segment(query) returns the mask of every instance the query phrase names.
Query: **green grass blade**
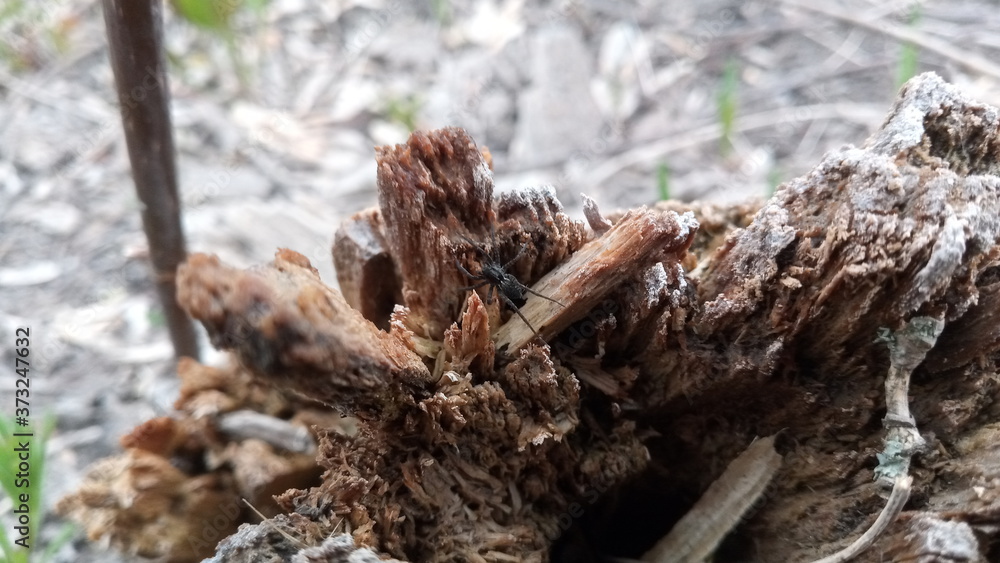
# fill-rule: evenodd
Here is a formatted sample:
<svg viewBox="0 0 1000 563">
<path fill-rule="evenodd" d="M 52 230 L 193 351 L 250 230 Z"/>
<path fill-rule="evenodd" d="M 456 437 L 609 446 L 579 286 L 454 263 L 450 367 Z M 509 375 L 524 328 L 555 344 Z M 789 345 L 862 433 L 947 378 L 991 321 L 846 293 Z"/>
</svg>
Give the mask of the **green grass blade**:
<svg viewBox="0 0 1000 563">
<path fill-rule="evenodd" d="M 31 540 L 29 550 L 14 547 L 16 539 L 7 535 L 12 529 L 4 529 L 0 534 L 0 543 L 6 560 L 15 563 L 28 563 L 31 553 L 38 553 L 38 541 L 45 516 L 43 512 L 43 496 L 45 472 L 45 457 L 47 442 L 55 426 L 55 419 L 51 416 L 45 416 L 40 423 L 27 427 L 19 427 L 5 417 L 0 419 L 1 444 L 0 459 L 0 475 L 4 492 L 16 507 L 20 504 L 20 495 L 28 494 L 27 508 L 30 519 Z M 30 468 L 26 485 L 18 487 L 18 466 L 21 461 L 15 449 L 25 440 L 31 441 L 28 461 Z M 30 437 L 15 436 L 14 433 L 31 433 Z"/>
<path fill-rule="evenodd" d="M 48 545 L 46 546 L 41 558 L 43 562 L 51 561 L 59 550 L 73 539 L 77 533 L 77 528 L 72 522 L 67 522 L 62 527 L 58 533 Z"/>
<path fill-rule="evenodd" d="M 767 175 L 768 189 L 767 197 L 772 197 L 782 182 L 782 176 L 780 168 L 776 166 L 772 166 Z"/>
<path fill-rule="evenodd" d="M 657 168 L 657 187 L 660 201 L 665 201 L 670 199 L 670 185 L 669 187 L 670 171 L 669 166 L 665 162 L 659 164 Z"/>
<path fill-rule="evenodd" d="M 6 417 L 0 417 L 0 433 L 2 433 L 2 451 L 0 451 L 0 483 L 7 497 L 13 499 L 17 497 L 17 489 L 15 486 L 15 478 L 16 456 L 13 451 L 14 444 L 13 443 L 13 423 Z"/>
<path fill-rule="evenodd" d="M 902 45 L 899 60 L 897 64 L 896 81 L 896 87 L 897 89 L 917 74 L 919 49 L 915 44 L 907 42 Z M 915 27 L 921 18 L 920 4 L 915 4 L 912 9 L 909 16 L 908 25 L 911 28 Z"/>
<path fill-rule="evenodd" d="M 15 553 L 13 549 L 13 545 L 7 536 L 5 525 L 0 531 L 0 549 L 3 553 L 5 561 L 15 561 Z"/>
<path fill-rule="evenodd" d="M 720 150 L 723 155 L 728 155 L 733 147 L 732 136 L 735 129 L 735 124 L 737 109 L 737 92 L 739 84 L 739 70 L 737 60 L 731 57 L 724 67 L 722 79 L 717 99 L 718 116 L 722 130 L 722 136 L 720 140 Z"/>
</svg>

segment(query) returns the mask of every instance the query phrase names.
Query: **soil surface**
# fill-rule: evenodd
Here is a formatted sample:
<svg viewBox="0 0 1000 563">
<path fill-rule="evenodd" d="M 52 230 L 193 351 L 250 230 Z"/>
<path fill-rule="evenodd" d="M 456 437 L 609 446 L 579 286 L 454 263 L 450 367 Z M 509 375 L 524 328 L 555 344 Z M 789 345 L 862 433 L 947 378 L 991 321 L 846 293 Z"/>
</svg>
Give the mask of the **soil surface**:
<svg viewBox="0 0 1000 563">
<path fill-rule="evenodd" d="M 189 250 L 216 253 L 233 266 L 270 261 L 279 245 L 306 255 L 328 283 L 335 283 L 329 248 L 340 220 L 376 203 L 374 146 L 404 142 L 411 128 L 463 127 L 492 153 L 498 190 L 551 184 L 572 217 L 582 220 L 583 192 L 606 211 L 651 203 L 663 197 L 725 201 L 767 197 L 776 185 L 810 170 L 828 150 L 864 141 L 885 116 L 901 78 L 932 69 L 974 99 L 1000 106 L 999 42 L 1000 14 L 990 2 L 909 3 L 837 2 L 812 9 L 797 1 L 680 3 L 587 1 L 533 2 L 483 0 L 465 3 L 371 0 L 324 3 L 272 0 L 261 12 L 243 8 L 234 15 L 232 40 L 194 26 L 167 6 L 165 31 L 180 182 Z M 155 298 L 107 53 L 100 2 L 65 0 L 0 10 L 0 328 L 5 366 L 11 364 L 15 327 L 31 327 L 32 415 L 50 412 L 57 419 L 45 484 L 48 505 L 75 487 L 89 464 L 119 450 L 118 438 L 141 421 L 171 412 L 178 388 L 169 340 Z M 56 561 L 127 561 L 79 538 L 59 550 Z M 62 526 L 53 518 L 41 532 L 40 544 L 49 541 Z M 224 359 L 204 343 L 203 359 L 216 364 Z"/>
</svg>

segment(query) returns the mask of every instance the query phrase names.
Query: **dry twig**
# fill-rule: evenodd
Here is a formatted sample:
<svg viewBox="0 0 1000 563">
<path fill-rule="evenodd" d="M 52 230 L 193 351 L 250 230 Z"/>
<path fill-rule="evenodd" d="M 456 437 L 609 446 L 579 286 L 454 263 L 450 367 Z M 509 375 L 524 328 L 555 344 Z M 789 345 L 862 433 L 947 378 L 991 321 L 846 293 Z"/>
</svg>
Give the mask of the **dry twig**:
<svg viewBox="0 0 1000 563">
<path fill-rule="evenodd" d="M 813 562 L 815 563 L 842 563 L 850 560 L 867 550 L 874 542 L 899 515 L 909 496 L 912 481 L 912 477 L 902 475 L 897 478 L 887 503 L 872 526 L 860 537 L 848 547 L 834 554 Z"/>
<path fill-rule="evenodd" d="M 165 314 L 176 356 L 198 357 L 198 344 L 192 323 L 177 303 L 176 270 L 186 257 L 185 240 L 180 219 L 180 201 L 177 188 L 169 100 L 162 45 L 162 9 L 159 3 L 104 0 L 104 11 L 112 63 L 118 92 L 122 118 L 137 194 L 143 205 L 142 216 L 158 293 Z"/>
<path fill-rule="evenodd" d="M 643 555 L 642 561 L 658 563 L 678 563 L 692 561 L 703 561 L 711 555 L 729 532 L 742 521 L 745 514 L 760 498 L 782 463 L 782 457 L 774 448 L 774 435 L 755 441 L 728 466 L 726 470 L 708 489 L 689 512 L 671 529 L 670 533 Z"/>
<path fill-rule="evenodd" d="M 883 329 L 879 339 L 888 342 L 891 363 L 885 384 L 887 413 L 883 420 L 884 426 L 888 429 L 883 453 L 878 454 L 879 465 L 875 472 L 878 479 L 893 481 L 893 488 L 886 505 L 872 526 L 860 537 L 848 547 L 814 563 L 841 563 L 850 560 L 867 550 L 897 517 L 908 499 L 913 478 L 908 475 L 910 457 L 924 446 L 925 442 L 918 432 L 909 408 L 908 392 L 910 375 L 923 360 L 934 345 L 944 326 L 944 321 L 929 317 L 916 317 L 895 334 Z"/>
</svg>

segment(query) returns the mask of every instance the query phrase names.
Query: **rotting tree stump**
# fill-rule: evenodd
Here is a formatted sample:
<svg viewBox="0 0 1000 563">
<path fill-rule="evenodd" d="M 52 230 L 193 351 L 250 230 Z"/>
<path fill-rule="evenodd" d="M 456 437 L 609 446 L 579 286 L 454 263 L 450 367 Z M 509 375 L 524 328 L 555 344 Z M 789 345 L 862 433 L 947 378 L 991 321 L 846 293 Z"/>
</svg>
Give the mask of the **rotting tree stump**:
<svg viewBox="0 0 1000 563">
<path fill-rule="evenodd" d="M 379 208 L 357 214 L 338 229 L 333 250 L 341 292 L 324 284 L 304 256 L 282 249 L 270 265 L 238 271 L 205 254 L 192 256 L 180 274 L 180 302 L 208 330 L 216 346 L 232 351 L 239 364 L 199 381 L 207 368 L 188 366 L 177 431 L 134 431 L 130 449 L 186 461 L 187 472 L 158 487 L 175 496 L 207 495 L 190 481 L 213 474 L 213 495 L 241 495 L 254 474 L 259 487 L 288 484 L 266 524 L 246 525 L 219 545 L 213 561 L 321 561 L 374 560 L 375 552 L 410 561 L 598 561 L 601 556 L 638 557 L 669 530 L 756 436 L 773 436 L 783 459 L 773 482 L 716 552 L 715 561 L 812 561 L 849 544 L 870 525 L 886 500 L 873 478 L 882 442 L 888 349 L 876 340 L 880 328 L 896 330 L 917 316 L 941 319 L 946 329 L 911 379 L 911 409 L 928 447 L 912 462 L 913 492 L 903 513 L 858 561 L 998 560 L 1000 504 L 997 410 L 1000 278 L 1000 111 L 966 99 L 931 73 L 906 84 L 885 122 L 863 147 L 832 151 L 810 174 L 782 185 L 765 205 L 726 208 L 668 203 L 606 219 L 588 205 L 588 228 L 564 215 L 551 190 L 527 190 L 493 199 L 489 154 L 457 128 L 413 135 L 406 145 L 377 148 Z M 252 439 L 217 433 L 218 419 L 239 408 L 266 412 L 312 426 L 318 442 L 319 483 L 291 471 L 254 467 L 254 456 L 218 456 Z M 473 292 L 457 264 L 478 273 L 488 259 L 474 244 L 488 248 L 507 271 L 557 303 L 529 294 L 519 310 L 535 330 L 481 288 Z M 61 509 L 82 519 L 104 510 L 103 528 L 88 530 L 134 552 L 139 530 L 119 531 L 107 513 L 128 512 L 109 490 L 139 486 L 134 478 L 65 499 Z M 188 507 L 207 519 L 203 503 L 173 500 L 173 519 Z M 357 429 L 343 429 L 325 414 L 351 414 Z M 251 381 L 263 390 L 251 399 L 237 381 Z M 161 544 L 160 555 L 190 557 Z"/>
</svg>

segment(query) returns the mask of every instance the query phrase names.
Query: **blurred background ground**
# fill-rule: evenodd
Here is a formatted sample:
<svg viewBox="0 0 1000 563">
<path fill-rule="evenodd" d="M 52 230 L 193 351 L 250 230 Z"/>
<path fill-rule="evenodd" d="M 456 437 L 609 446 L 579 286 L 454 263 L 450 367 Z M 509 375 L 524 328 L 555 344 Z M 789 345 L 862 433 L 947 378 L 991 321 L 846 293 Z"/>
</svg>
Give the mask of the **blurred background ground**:
<svg viewBox="0 0 1000 563">
<path fill-rule="evenodd" d="M 606 211 L 650 203 L 664 197 L 734 201 L 767 196 L 778 183 L 806 172 L 828 151 L 849 142 L 859 146 L 884 117 L 903 77 L 932 69 L 976 99 L 999 106 L 1000 12 L 997 1 L 917 2 L 833 1 L 814 8 L 804 0 L 673 2 L 475 0 L 471 2 L 377 0 L 343 1 L 271 0 L 258 7 L 236 3 L 228 35 L 197 27 L 168 5 L 164 13 L 180 183 L 189 250 L 215 253 L 242 267 L 271 260 L 276 247 L 289 247 L 307 255 L 329 283 L 335 283 L 328 248 L 340 219 L 376 203 L 374 145 L 404 142 L 410 130 L 461 125 L 493 152 L 498 190 L 551 184 L 572 215 L 580 219 L 581 193 L 589 194 Z M 118 451 L 118 437 L 140 421 L 170 412 L 176 389 L 169 341 L 154 294 L 106 48 L 100 3 L 93 0 L 58 0 L 42 3 L 6 0 L 0 6 L 0 343 L 4 365 L 11 365 L 15 326 L 32 329 L 32 415 L 48 410 L 57 418 L 45 485 L 49 505 L 74 487 L 89 463 Z M 78 539 L 60 550 L 57 561 L 127 561 Z M 56 532 L 52 524 L 42 531 L 42 544 Z M 9 518 L 11 505 L 4 499 L 0 513 Z M 209 362 L 221 360 L 204 345 Z M 13 397 L 10 381 L 0 395 Z"/>
</svg>

